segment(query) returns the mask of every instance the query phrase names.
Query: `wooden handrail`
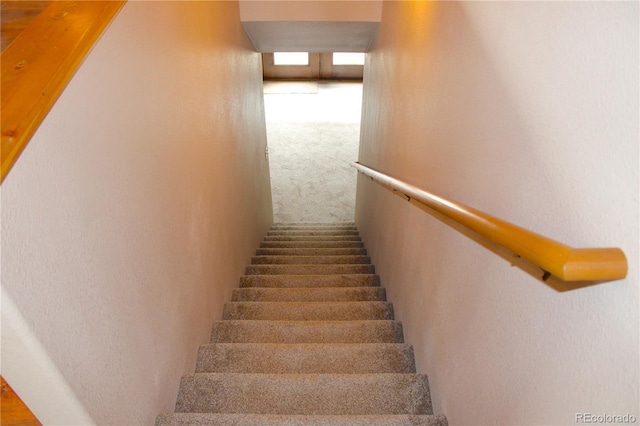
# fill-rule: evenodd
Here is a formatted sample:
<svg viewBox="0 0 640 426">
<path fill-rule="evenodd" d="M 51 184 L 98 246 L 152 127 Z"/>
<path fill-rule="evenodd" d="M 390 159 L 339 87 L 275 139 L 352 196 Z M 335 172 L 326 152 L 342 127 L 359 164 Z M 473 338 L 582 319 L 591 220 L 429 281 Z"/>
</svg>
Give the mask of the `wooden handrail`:
<svg viewBox="0 0 640 426">
<path fill-rule="evenodd" d="M 126 1 L 54 1 L 38 15 L 12 43 L 5 50 L 0 57 L 1 65 L 1 180 L 3 181 L 21 153 L 95 43 Z"/>
<path fill-rule="evenodd" d="M 598 282 L 616 280 L 625 278 L 627 273 L 627 262 L 624 252 L 618 248 L 590 248 L 576 249 L 507 222 L 460 203 L 450 201 L 357 163 L 351 163 L 357 170 L 386 187 L 404 194 L 409 200 L 414 199 L 427 207 L 484 238 L 508 250 L 516 256 L 524 259 L 541 268 L 544 273 L 543 279 L 546 280 L 551 274 L 564 281 L 581 281 Z"/>
<path fill-rule="evenodd" d="M 8 425 L 42 426 L 41 424 L 35 416 L 22 400 L 5 380 L 4 377 L 0 376 L 0 383 L 1 389 L 0 394 L 1 410 L 0 418 Z"/>
</svg>

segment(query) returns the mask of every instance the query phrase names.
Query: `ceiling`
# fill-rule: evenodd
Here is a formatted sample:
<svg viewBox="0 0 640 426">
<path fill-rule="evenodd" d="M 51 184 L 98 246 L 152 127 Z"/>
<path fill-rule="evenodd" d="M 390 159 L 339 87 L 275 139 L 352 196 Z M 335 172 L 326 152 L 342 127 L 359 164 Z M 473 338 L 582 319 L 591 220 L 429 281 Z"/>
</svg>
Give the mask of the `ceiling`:
<svg viewBox="0 0 640 426">
<path fill-rule="evenodd" d="M 382 17 L 382 0 L 240 0 L 240 17 L 245 30 L 257 51 L 266 53 L 275 52 L 290 52 L 303 51 L 315 53 L 326 52 L 367 52 L 372 44 Z"/>
<path fill-rule="evenodd" d="M 260 52 L 297 52 L 301 51 L 317 53 L 324 52 L 367 52 L 379 26 L 378 22 L 292 21 L 254 21 L 242 23 L 256 50 Z"/>
</svg>

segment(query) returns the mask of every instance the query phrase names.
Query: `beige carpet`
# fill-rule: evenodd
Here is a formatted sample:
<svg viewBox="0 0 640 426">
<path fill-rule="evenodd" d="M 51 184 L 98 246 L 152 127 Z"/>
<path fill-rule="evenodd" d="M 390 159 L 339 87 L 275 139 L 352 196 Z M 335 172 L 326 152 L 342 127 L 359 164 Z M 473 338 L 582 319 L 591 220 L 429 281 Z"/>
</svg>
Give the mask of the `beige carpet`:
<svg viewBox="0 0 640 426">
<path fill-rule="evenodd" d="M 318 91 L 318 83 L 315 81 L 264 81 L 263 86 L 263 90 L 265 94 L 316 94 Z"/>
<path fill-rule="evenodd" d="M 357 160 L 359 138 L 362 85 L 354 83 L 317 82 L 318 94 L 265 94 L 265 106 L 274 217 L 274 221 L 317 221 L 321 222 L 352 221 L 354 217 L 357 173 L 348 163 Z M 302 82 L 291 82 L 292 86 L 301 86 Z"/>
<path fill-rule="evenodd" d="M 403 342 L 401 322 L 395 320 L 393 310 L 354 224 L 347 222 L 334 223 L 276 224 L 271 228 L 233 293 L 232 301 L 225 304 L 222 321 L 214 322 L 210 343 L 200 347 L 195 373 L 183 376 L 174 412 L 157 417 L 156 426 L 219 425 L 232 426 L 309 426 L 447 426 L 446 417 L 433 415 L 427 375 L 416 373 L 413 347 Z"/>
<path fill-rule="evenodd" d="M 351 123 L 316 122 L 318 123 L 269 123 L 267 129 L 269 148 L 269 157 L 271 165 L 272 198 L 275 221 L 346 221 L 353 220 L 355 213 L 355 192 L 358 173 L 348 163 L 357 159 L 358 151 L 359 125 Z"/>
</svg>

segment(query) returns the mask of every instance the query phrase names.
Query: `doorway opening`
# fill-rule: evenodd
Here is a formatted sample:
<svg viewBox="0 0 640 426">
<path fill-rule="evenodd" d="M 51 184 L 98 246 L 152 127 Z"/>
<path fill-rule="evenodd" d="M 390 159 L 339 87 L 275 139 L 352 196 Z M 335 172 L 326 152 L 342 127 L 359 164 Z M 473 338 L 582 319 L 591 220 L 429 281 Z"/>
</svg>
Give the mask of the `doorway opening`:
<svg viewBox="0 0 640 426">
<path fill-rule="evenodd" d="M 270 65 L 288 69 L 286 76 L 275 79 L 269 75 L 265 61 L 264 97 L 274 216 L 274 222 L 329 222 L 354 220 L 357 173 L 349 164 L 358 158 L 362 101 L 362 68 L 357 79 L 321 79 L 318 74 L 304 74 L 314 63 L 314 54 L 310 53 L 308 65 Z M 284 60 L 273 54 L 262 54 L 271 56 L 270 61 Z M 300 55 L 297 60 L 303 63 L 305 58 Z M 364 67 L 361 65 L 343 65 L 347 67 Z"/>
</svg>

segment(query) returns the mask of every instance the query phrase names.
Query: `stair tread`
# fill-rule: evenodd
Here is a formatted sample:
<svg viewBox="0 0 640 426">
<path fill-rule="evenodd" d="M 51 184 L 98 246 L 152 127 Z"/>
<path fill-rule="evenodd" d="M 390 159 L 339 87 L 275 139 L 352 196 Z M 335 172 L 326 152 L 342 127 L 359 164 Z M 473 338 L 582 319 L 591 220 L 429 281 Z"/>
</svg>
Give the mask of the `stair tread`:
<svg viewBox="0 0 640 426">
<path fill-rule="evenodd" d="M 307 223 L 276 223 L 272 225 L 270 229 L 289 228 L 350 228 L 357 229 L 357 226 L 351 222 L 332 223 L 312 222 Z"/>
<path fill-rule="evenodd" d="M 292 265 L 250 265 L 246 267 L 245 275 L 270 275 L 272 274 L 283 275 L 289 274 L 294 275 L 312 275 L 345 274 L 356 274 L 360 273 L 371 274 L 375 273 L 374 265 L 366 264 L 294 264 Z"/>
<path fill-rule="evenodd" d="M 325 226 L 346 225 L 355 226 L 355 222 L 351 221 L 343 221 L 329 222 L 307 221 L 299 221 L 295 222 L 287 221 L 281 222 L 275 222 L 272 226 L 280 226 L 284 225 L 299 226 L 314 226 L 318 225 Z"/>
<path fill-rule="evenodd" d="M 202 425 L 241 426 L 364 426 L 448 426 L 446 417 L 439 415 L 398 414 L 394 415 L 292 415 L 258 414 L 208 413 L 171 413 L 160 415 L 156 421 L 156 426 L 177 426 Z"/>
<path fill-rule="evenodd" d="M 371 260 L 369 256 L 363 255 L 256 255 L 251 258 L 251 265 L 272 264 L 353 264 L 370 264 Z"/>
<path fill-rule="evenodd" d="M 235 320 L 225 320 L 215 322 L 212 328 L 211 343 L 353 343 L 377 343 L 381 342 L 400 343 L 404 342 L 401 322 L 390 320 L 312 321 Z"/>
<path fill-rule="evenodd" d="M 356 302 L 232 302 L 224 304 L 223 313 L 223 319 L 228 320 L 234 319 L 273 320 L 349 320 L 353 319 L 388 320 L 393 319 L 393 307 L 389 302 L 371 301 L 358 301 Z"/>
<path fill-rule="evenodd" d="M 325 226 L 306 226 L 302 227 L 286 226 L 282 226 L 274 227 L 270 228 L 267 234 L 270 232 L 359 232 L 356 226 L 347 226 L 339 226 L 335 227 Z"/>
<path fill-rule="evenodd" d="M 214 412 L 271 414 L 432 414 L 432 409 L 427 377 L 422 374 L 391 373 L 373 374 L 280 374 L 226 373 L 197 373 L 183 376 L 176 404 L 176 412 Z"/>
<path fill-rule="evenodd" d="M 314 229 L 272 229 L 268 231 L 267 235 L 316 235 L 320 236 L 335 235 L 358 235 L 358 231 L 354 229 L 320 229 L 316 228 Z"/>
<path fill-rule="evenodd" d="M 364 248 L 364 243 L 361 241 L 331 241 L 314 240 L 310 241 L 264 241 L 260 243 L 260 248 Z"/>
<path fill-rule="evenodd" d="M 307 240 L 312 241 L 343 241 L 341 240 L 350 241 L 361 241 L 361 237 L 357 234 L 337 235 L 307 235 L 285 234 L 283 235 L 266 235 L 263 239 L 263 241 L 303 241 Z"/>
<path fill-rule="evenodd" d="M 327 255 L 366 255 L 366 249 L 357 247 L 349 248 L 294 248 L 260 248 L 256 250 L 256 256 L 290 255 L 304 256 Z"/>
<path fill-rule="evenodd" d="M 306 275 L 286 274 L 271 274 L 269 275 L 245 275 L 240 278 L 240 288 L 260 287 L 281 288 L 304 287 L 367 287 L 369 286 L 380 287 L 380 277 L 375 274 L 334 274 L 326 275 L 310 274 Z"/>
<path fill-rule="evenodd" d="M 200 347 L 196 369 L 196 373 L 205 372 L 268 373 L 339 373 L 343 374 L 370 373 L 415 373 L 413 349 L 410 345 L 402 343 L 310 343 L 292 344 L 270 343 L 219 343 L 203 345 Z"/>
<path fill-rule="evenodd" d="M 391 302 L 381 301 L 235 301 L 226 303 L 227 306 L 236 306 L 241 305 L 253 307 L 280 307 L 288 309 L 293 309 L 298 307 L 305 308 L 310 308 L 323 307 L 332 308 L 334 307 L 341 308 L 371 306 L 390 306 Z M 288 291 L 289 289 L 284 290 Z"/>
<path fill-rule="evenodd" d="M 336 302 L 343 301 L 386 301 L 386 292 L 384 288 L 369 286 L 367 287 L 307 287 L 275 288 L 263 287 L 243 288 L 233 289 L 232 301 L 320 301 L 327 302 L 332 301 Z"/>
</svg>

